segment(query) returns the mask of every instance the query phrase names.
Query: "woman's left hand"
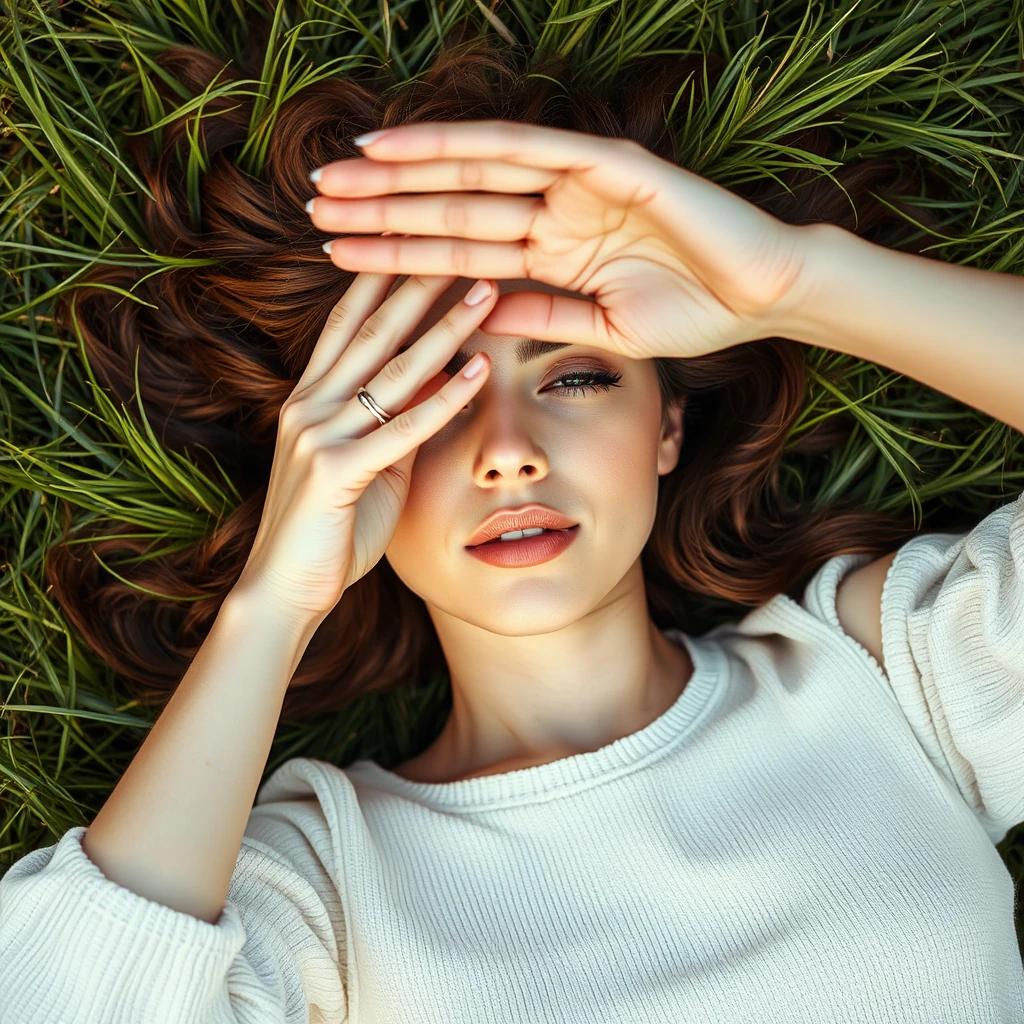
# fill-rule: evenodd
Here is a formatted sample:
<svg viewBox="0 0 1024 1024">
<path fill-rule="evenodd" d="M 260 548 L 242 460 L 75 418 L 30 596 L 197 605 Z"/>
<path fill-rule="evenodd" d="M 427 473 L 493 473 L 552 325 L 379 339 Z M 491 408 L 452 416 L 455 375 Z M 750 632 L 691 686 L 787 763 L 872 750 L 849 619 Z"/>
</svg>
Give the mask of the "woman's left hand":
<svg viewBox="0 0 1024 1024">
<path fill-rule="evenodd" d="M 390 237 L 335 239 L 331 247 L 332 262 L 345 269 L 403 275 L 455 275 L 466 278 L 537 280 L 594 298 L 590 301 L 528 291 L 505 293 L 479 328 L 489 334 L 512 334 L 599 347 L 633 359 L 698 356 L 771 335 L 805 282 L 807 229 L 785 223 L 724 188 L 659 157 L 632 141 L 501 120 L 419 123 L 388 129 L 382 138 L 363 147 L 368 156 L 325 164 L 312 214 L 316 228 L 329 232 L 393 232 Z"/>
</svg>

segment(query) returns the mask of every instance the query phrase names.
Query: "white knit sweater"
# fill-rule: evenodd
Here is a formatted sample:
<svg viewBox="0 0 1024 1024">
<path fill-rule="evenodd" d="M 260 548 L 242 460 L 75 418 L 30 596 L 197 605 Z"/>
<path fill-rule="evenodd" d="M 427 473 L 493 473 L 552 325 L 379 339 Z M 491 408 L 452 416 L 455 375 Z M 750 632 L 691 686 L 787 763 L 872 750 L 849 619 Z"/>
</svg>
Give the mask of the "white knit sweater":
<svg viewBox="0 0 1024 1024">
<path fill-rule="evenodd" d="M 819 568 L 798 603 L 784 595 L 700 637 L 667 632 L 690 651 L 696 670 L 678 700 L 651 724 L 602 748 L 538 766 L 446 784 L 411 783 L 365 759 L 343 769 L 316 759 L 292 758 L 265 781 L 251 814 L 223 913 L 215 925 L 148 900 L 106 879 L 80 848 L 84 826 L 21 858 L 0 881 L 0 1023 L 5 1024 L 514 1024 L 634 1024 L 654 1022 L 890 1024 L 1020 1024 L 1024 1019 L 1024 974 L 1013 925 L 1014 886 L 994 846 L 1024 815 L 1024 496 L 997 509 L 966 535 L 920 534 L 902 547 L 886 579 L 881 617 L 886 676 L 869 652 L 841 630 L 835 611 L 836 584 L 869 555 L 837 555 Z"/>
</svg>

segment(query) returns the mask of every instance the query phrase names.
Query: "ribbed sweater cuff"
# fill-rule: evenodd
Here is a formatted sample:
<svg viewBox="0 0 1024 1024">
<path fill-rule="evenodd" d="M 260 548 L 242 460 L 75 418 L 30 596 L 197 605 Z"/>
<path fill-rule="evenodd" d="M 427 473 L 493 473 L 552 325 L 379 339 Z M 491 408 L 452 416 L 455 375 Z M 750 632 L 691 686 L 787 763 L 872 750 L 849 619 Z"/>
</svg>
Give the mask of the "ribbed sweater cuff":
<svg viewBox="0 0 1024 1024">
<path fill-rule="evenodd" d="M 238 911 L 228 902 L 215 925 L 142 896 L 109 880 L 81 848 L 86 827 L 71 828 L 55 845 L 31 852 L 4 875 L 0 903 L 0 971 L 10 1019 L 26 1024 L 62 1024 L 52 1018 L 52 1006 L 76 1006 L 79 1021 L 203 1020 L 213 1015 L 213 1001 L 226 999 L 225 979 L 230 965 L 245 943 L 246 933 Z M 41 958 L 61 966 L 44 980 L 31 966 Z M 19 978 L 33 979 L 31 986 L 19 986 Z M 23 942 L 30 931 L 34 939 Z"/>
</svg>

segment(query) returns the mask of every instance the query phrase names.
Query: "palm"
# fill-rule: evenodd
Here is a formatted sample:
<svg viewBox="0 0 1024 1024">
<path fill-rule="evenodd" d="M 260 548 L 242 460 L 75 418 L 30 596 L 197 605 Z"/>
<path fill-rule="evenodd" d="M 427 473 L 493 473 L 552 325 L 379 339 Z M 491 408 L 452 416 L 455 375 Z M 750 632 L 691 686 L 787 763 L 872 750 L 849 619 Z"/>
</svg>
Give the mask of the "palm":
<svg viewBox="0 0 1024 1024">
<path fill-rule="evenodd" d="M 351 582 L 362 578 L 380 561 L 392 536 L 408 496 L 412 468 L 417 452 L 413 450 L 375 476 L 359 497 L 356 506 L 350 546 L 352 553 Z"/>
<path fill-rule="evenodd" d="M 676 167 L 671 169 L 712 194 L 693 195 L 685 214 L 655 179 L 642 188 L 628 185 L 605 167 L 564 173 L 545 193 L 545 200 L 531 226 L 524 258 L 524 276 L 592 297 L 600 308 L 600 330 L 607 333 L 603 344 L 631 358 L 649 358 L 656 355 L 697 356 L 757 337 L 756 318 L 782 298 L 800 271 L 799 251 L 779 221 L 731 193 Z M 532 292 L 514 292 L 504 296 L 480 327 L 490 333 L 527 333 L 547 317 L 549 297 Z"/>
</svg>

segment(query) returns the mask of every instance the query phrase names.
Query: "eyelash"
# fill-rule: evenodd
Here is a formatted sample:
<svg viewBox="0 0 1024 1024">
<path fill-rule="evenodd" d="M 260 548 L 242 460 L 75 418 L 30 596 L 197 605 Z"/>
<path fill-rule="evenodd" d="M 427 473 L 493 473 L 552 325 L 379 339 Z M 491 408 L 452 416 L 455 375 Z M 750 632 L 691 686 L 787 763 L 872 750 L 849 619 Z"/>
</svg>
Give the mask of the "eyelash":
<svg viewBox="0 0 1024 1024">
<path fill-rule="evenodd" d="M 607 391 L 612 387 L 619 387 L 622 374 L 601 370 L 578 370 L 564 374 L 553 381 L 552 385 L 568 380 L 578 379 L 583 380 L 584 384 L 568 385 L 555 389 L 581 394 L 588 388 L 595 390 Z"/>
<path fill-rule="evenodd" d="M 602 370 L 595 370 L 583 369 L 568 372 L 555 379 L 544 390 L 546 391 L 554 385 L 567 380 L 579 379 L 585 382 L 581 384 L 568 385 L 555 389 L 570 392 L 574 394 L 582 394 L 587 389 L 606 391 L 613 387 L 620 387 L 621 373 Z"/>
</svg>

